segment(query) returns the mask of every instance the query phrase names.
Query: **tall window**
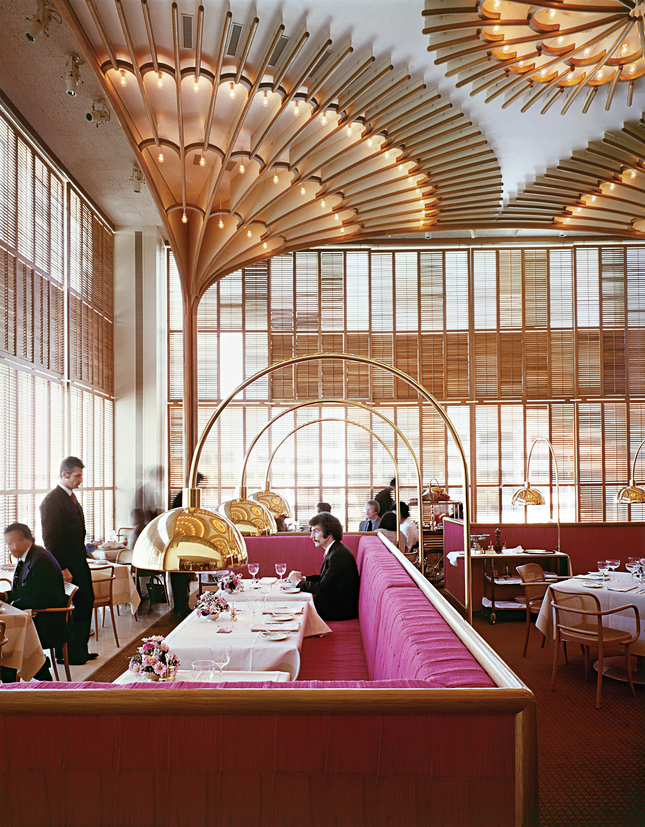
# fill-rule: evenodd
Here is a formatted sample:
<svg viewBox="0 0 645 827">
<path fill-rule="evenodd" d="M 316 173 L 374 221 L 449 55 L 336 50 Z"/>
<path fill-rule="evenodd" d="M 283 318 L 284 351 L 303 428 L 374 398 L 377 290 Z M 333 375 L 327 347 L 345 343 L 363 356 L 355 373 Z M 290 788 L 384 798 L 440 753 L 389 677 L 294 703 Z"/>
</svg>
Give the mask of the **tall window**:
<svg viewBox="0 0 645 827">
<path fill-rule="evenodd" d="M 30 525 L 40 540 L 39 503 L 57 481 L 60 462 L 68 453 L 80 456 L 86 465 L 83 486 L 79 492 L 90 537 L 102 538 L 114 526 L 113 431 L 113 297 L 112 233 L 60 173 L 40 155 L 0 111 L 0 412 L 3 422 L 0 462 L 0 521 L 3 527 L 16 520 Z"/>
<path fill-rule="evenodd" d="M 398 368 L 419 381 L 445 407 L 463 442 L 471 475 L 474 520 L 518 522 L 525 520 L 524 509 L 511 507 L 511 494 L 525 480 L 527 452 L 536 436 L 551 440 L 559 463 L 561 519 L 589 521 L 641 520 L 644 514 L 614 505 L 616 490 L 628 480 L 630 461 L 645 432 L 645 379 L 642 368 L 645 339 L 645 247 L 629 246 L 464 250 L 352 251 L 312 251 L 277 257 L 230 275 L 213 285 L 202 298 L 199 314 L 199 405 L 204 423 L 219 400 L 241 381 L 268 364 L 302 354 L 332 351 L 368 356 Z M 311 362 L 279 370 L 248 388 L 223 415 L 208 441 L 201 469 L 207 478 L 206 501 L 212 506 L 234 495 L 246 449 L 263 424 L 292 403 L 322 397 L 358 401 L 374 406 L 400 427 L 417 451 L 426 485 L 433 478 L 446 485 L 453 499 L 462 499 L 460 459 L 440 417 L 410 386 L 384 371 L 334 362 Z M 393 477 L 393 467 L 385 451 L 368 433 L 347 423 L 326 422 L 305 427 L 283 444 L 272 465 L 271 485 L 295 504 L 300 519 L 310 516 L 317 500 L 328 500 L 347 525 L 356 527 L 364 501 Z M 404 445 L 384 421 L 360 408 L 338 404 L 303 408 L 279 420 L 257 444 L 249 464 L 248 491 L 262 489 L 268 460 L 282 438 L 301 423 L 324 417 L 354 420 L 376 431 L 394 450 L 407 498 L 416 494 L 414 466 Z M 181 317 L 170 318 L 170 380 L 171 483 L 181 487 Z M 542 489 L 548 504 L 527 511 L 526 518 L 540 523 L 555 514 L 555 473 L 547 446 L 538 442 L 531 461 L 530 482 Z M 178 291 L 177 273 L 170 267 L 170 291 Z"/>
</svg>

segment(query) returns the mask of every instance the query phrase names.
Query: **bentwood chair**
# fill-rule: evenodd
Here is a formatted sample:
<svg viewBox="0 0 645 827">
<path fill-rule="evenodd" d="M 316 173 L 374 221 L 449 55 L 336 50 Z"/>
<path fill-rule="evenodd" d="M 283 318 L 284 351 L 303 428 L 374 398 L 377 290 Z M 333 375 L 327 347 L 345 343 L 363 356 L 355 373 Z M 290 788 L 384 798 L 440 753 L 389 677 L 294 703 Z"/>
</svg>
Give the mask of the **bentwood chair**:
<svg viewBox="0 0 645 827">
<path fill-rule="evenodd" d="M 6 626 L 5 622 L 0 620 L 0 660 L 1 658 L 2 648 L 9 642 L 7 637 L 5 633 L 6 629 Z"/>
<path fill-rule="evenodd" d="M 115 616 L 115 606 L 113 600 L 113 585 L 116 578 L 114 574 L 114 567 L 108 564 L 107 566 L 93 569 L 92 574 L 92 584 L 95 589 L 94 607 L 95 631 L 97 641 L 98 639 L 98 609 L 103 608 L 103 625 L 105 622 L 105 609 L 109 607 L 116 645 L 120 649 L 116 627 Z"/>
<path fill-rule="evenodd" d="M 596 709 L 600 709 L 604 651 L 608 648 L 624 647 L 626 674 L 631 693 L 635 695 L 631 671 L 630 645 L 638 639 L 640 634 L 640 619 L 637 607 L 632 604 L 601 611 L 599 600 L 595 595 L 583 592 L 564 592 L 552 587 L 551 591 L 552 597 L 551 605 L 555 613 L 555 648 L 551 687 L 553 692 L 558 666 L 560 641 L 564 646 L 565 660 L 568 664 L 566 649 L 566 642 L 580 643 L 585 659 L 585 682 L 588 678 L 590 659 L 589 647 L 593 646 L 598 648 Z M 634 633 L 608 627 L 603 624 L 603 617 L 633 609 L 635 628 Z"/>
<path fill-rule="evenodd" d="M 544 571 L 538 563 L 528 563 L 515 568 L 521 580 L 524 590 L 524 596 L 516 597 L 515 601 L 526 606 L 526 633 L 523 654 L 525 658 L 528 646 L 531 624 L 531 614 L 539 615 L 547 588 L 559 579 L 569 579 L 569 575 L 546 579 Z M 544 647 L 546 639 L 543 634 L 541 647 Z"/>
<path fill-rule="evenodd" d="M 65 622 L 69 625 L 69 617 L 74 609 L 73 600 L 74 595 L 79 588 L 72 583 L 65 582 L 64 587 L 67 600 L 66 607 L 39 609 L 30 610 L 33 618 L 38 614 L 51 614 L 56 613 L 65 614 Z M 63 656 L 67 681 L 71 682 L 68 651 L 68 645 L 66 641 L 62 646 Z M 58 682 L 59 677 L 56 658 L 54 648 L 49 648 L 50 658 L 54 672 L 55 678 Z"/>
</svg>

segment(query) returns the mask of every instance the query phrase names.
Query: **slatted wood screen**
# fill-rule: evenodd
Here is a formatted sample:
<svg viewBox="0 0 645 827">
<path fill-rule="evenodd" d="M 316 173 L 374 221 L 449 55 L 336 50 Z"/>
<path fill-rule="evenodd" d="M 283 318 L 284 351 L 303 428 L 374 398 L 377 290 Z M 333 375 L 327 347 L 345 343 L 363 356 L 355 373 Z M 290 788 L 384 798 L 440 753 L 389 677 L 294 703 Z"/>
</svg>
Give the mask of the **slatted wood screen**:
<svg viewBox="0 0 645 827">
<path fill-rule="evenodd" d="M 206 416 L 230 388 L 263 366 L 295 355 L 330 350 L 367 355 L 398 367 L 419 380 L 447 408 L 468 453 L 475 520 L 544 521 L 555 515 L 555 475 L 547 445 L 538 443 L 531 462 L 530 479 L 545 495 L 547 506 L 527 510 L 510 507 L 511 494 L 526 478 L 526 457 L 534 437 L 550 438 L 558 460 L 562 520 L 606 521 L 644 519 L 643 509 L 618 507 L 612 501 L 619 486 L 627 483 L 631 459 L 645 432 L 643 349 L 645 341 L 645 246 L 589 246 L 401 251 L 313 251 L 278 257 L 251 270 L 236 272 L 211 287 L 201 303 L 199 330 L 199 403 Z M 262 423 L 293 402 L 333 395 L 376 405 L 400 426 L 419 451 L 425 484 L 435 477 L 458 500 L 461 496 L 461 464 L 439 416 L 403 382 L 382 371 L 337 363 L 309 363 L 281 370 L 233 404 L 224 415 L 203 464 L 214 503 L 225 498 L 236 488 L 243 453 Z M 283 446 L 272 477 L 274 486 L 295 500 L 298 518 L 308 518 L 316 501 L 327 500 L 348 526 L 356 528 L 365 500 L 392 478 L 392 465 L 382 447 L 361 429 L 328 423 L 303 429 Z M 181 320 L 175 314 L 170 329 L 171 446 L 172 480 L 179 488 L 182 471 L 179 463 L 180 425 Z M 258 444 L 249 466 L 249 491 L 261 488 L 268 455 L 290 427 L 331 413 L 317 405 L 281 419 Z M 376 417 L 350 405 L 338 415 L 366 424 L 383 436 L 401 464 L 404 497 L 414 496 L 413 466 L 401 441 Z M 645 455 L 636 475 L 645 481 Z M 176 275 L 171 275 L 171 291 L 177 292 Z"/>
<path fill-rule="evenodd" d="M 81 456 L 87 466 L 79 496 L 85 511 L 89 537 L 101 539 L 114 529 L 113 344 L 113 235 L 60 171 L 41 155 L 14 123 L 0 111 L 0 415 L 3 421 L 0 467 L 0 526 L 16 521 L 27 523 L 40 537 L 39 504 L 46 492 L 57 483 L 60 460 L 69 453 Z"/>
</svg>

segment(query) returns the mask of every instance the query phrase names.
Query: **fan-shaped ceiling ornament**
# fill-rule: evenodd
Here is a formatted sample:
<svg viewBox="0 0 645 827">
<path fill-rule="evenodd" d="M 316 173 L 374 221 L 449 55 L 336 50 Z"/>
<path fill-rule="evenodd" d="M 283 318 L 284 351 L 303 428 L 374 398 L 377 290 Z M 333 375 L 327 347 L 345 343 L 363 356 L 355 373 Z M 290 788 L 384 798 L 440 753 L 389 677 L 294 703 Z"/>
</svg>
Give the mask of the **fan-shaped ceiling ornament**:
<svg viewBox="0 0 645 827">
<path fill-rule="evenodd" d="M 226 12 L 222 4 L 203 6 L 159 0 L 57 0 L 57 6 L 102 85 L 135 151 L 164 223 L 187 295 L 197 298 L 215 278 L 275 254 L 369 236 L 423 231 L 438 223 L 495 215 L 502 199 L 499 166 L 486 140 L 464 115 L 434 89 L 368 54 L 356 57 L 349 42 L 334 44 L 326 32 L 287 31 L 283 24 L 263 30 L 257 17 L 248 24 L 245 13 Z"/>
<path fill-rule="evenodd" d="M 557 101 L 563 115 L 578 98 L 585 114 L 599 91 L 604 92 L 605 110 L 609 109 L 616 93 L 626 95 L 627 104 L 631 105 L 635 85 L 645 73 L 645 36 L 643 26 L 644 2 L 635 3 L 630 0 L 571 0 L 565 3 L 558 0 L 458 0 L 426 0 L 423 15 L 430 24 L 422 31 L 430 36 L 429 51 L 437 51 L 436 65 L 447 64 L 446 77 L 458 76 L 456 87 L 472 85 L 471 95 L 486 93 L 485 101 L 501 100 L 503 109 L 519 100 L 522 113 L 537 103 L 543 115 Z"/>
<path fill-rule="evenodd" d="M 619 133 L 607 132 L 601 141 L 590 142 L 586 149 L 576 153 L 567 161 L 562 161 L 556 169 L 549 169 L 510 203 L 502 213 L 501 220 L 507 226 L 535 227 L 618 235 L 622 237 L 642 239 L 645 233 L 645 119 L 638 122 L 625 124 Z"/>
</svg>

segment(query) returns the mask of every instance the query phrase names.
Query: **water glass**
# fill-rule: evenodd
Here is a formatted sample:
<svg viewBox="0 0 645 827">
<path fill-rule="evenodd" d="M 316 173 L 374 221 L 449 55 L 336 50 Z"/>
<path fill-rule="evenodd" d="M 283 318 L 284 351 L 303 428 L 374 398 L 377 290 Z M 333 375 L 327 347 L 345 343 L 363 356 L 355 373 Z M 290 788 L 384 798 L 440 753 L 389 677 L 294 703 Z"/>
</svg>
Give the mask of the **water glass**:
<svg viewBox="0 0 645 827">
<path fill-rule="evenodd" d="M 607 573 L 608 569 L 607 560 L 598 560 L 597 563 L 598 571 L 602 574 L 602 578 L 604 581 L 605 576 Z"/>
<path fill-rule="evenodd" d="M 192 668 L 192 676 L 195 681 L 212 681 L 215 664 L 213 660 L 197 660 L 191 664 Z"/>
<path fill-rule="evenodd" d="M 631 578 L 633 583 L 635 578 L 635 574 L 639 571 L 640 567 L 639 558 L 633 557 L 629 557 L 625 565 L 626 570 L 631 573 Z"/>
<path fill-rule="evenodd" d="M 279 585 L 282 586 L 283 576 L 285 575 L 287 566 L 286 567 L 286 563 L 275 563 L 275 570 L 278 575 L 280 579 Z"/>
</svg>

